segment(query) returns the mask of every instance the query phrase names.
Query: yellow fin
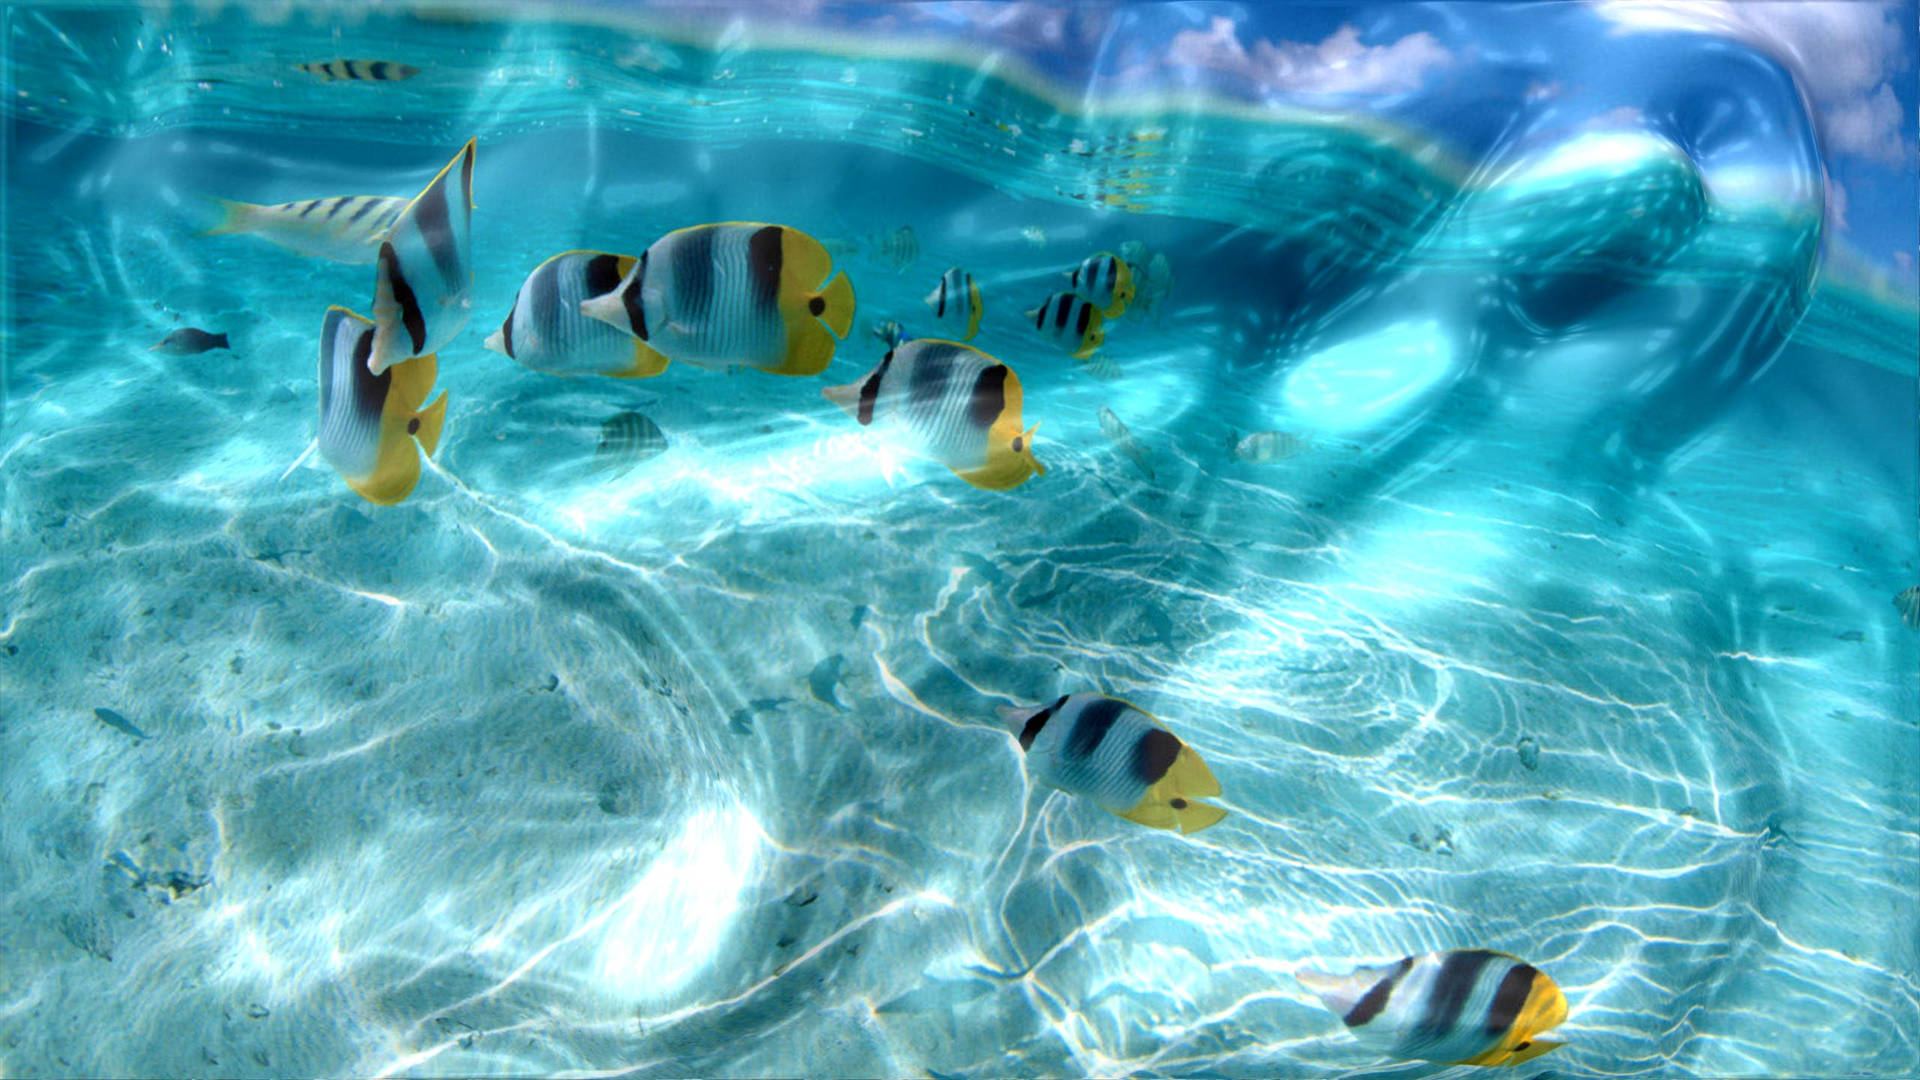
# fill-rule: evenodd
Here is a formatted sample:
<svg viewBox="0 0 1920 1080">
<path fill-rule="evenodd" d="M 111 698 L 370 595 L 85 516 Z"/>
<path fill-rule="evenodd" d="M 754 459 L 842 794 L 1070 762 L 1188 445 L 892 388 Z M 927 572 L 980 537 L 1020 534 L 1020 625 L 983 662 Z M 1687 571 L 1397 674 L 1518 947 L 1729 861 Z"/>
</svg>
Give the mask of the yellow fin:
<svg viewBox="0 0 1920 1080">
<path fill-rule="evenodd" d="M 1172 811 L 1178 817 L 1179 827 L 1183 834 L 1190 835 L 1217 823 L 1228 815 L 1228 811 L 1212 804 L 1188 801 L 1185 806 Z"/>
<path fill-rule="evenodd" d="M 634 343 L 634 364 L 625 370 L 608 373 L 614 378 L 644 378 L 656 376 L 664 372 L 669 366 L 669 359 L 644 341 L 636 339 Z"/>
<path fill-rule="evenodd" d="M 836 274 L 820 293 L 826 304 L 819 317 L 830 327 L 837 338 L 845 339 L 853 325 L 856 303 L 853 287 L 847 275 L 843 272 Z"/>
<path fill-rule="evenodd" d="M 779 365 L 762 369 L 777 374 L 799 376 L 811 376 L 824 371 L 831 360 L 836 346 L 835 338 L 825 328 L 810 320 L 803 320 L 790 327 L 786 355 Z"/>
<path fill-rule="evenodd" d="M 448 401 L 447 393 L 443 392 L 438 399 L 425 409 L 415 414 L 417 425 L 413 433 L 423 452 L 430 458 L 435 451 L 442 433 Z"/>
<path fill-rule="evenodd" d="M 393 381 L 390 390 L 401 409 L 409 413 L 419 410 L 431 394 L 437 375 L 437 358 L 435 354 L 425 354 L 394 364 L 391 368 Z"/>
<path fill-rule="evenodd" d="M 1206 798 L 1221 795 L 1222 788 L 1201 757 L 1189 746 L 1183 744 L 1167 774 L 1176 792 L 1188 798 Z"/>
<path fill-rule="evenodd" d="M 825 246 L 809 234 L 788 226 L 778 226 L 783 230 L 781 256 L 785 273 L 793 275 L 788 279 L 810 294 L 832 271 L 832 257 Z M 724 223 L 753 228 L 753 223 Z"/>
<path fill-rule="evenodd" d="M 1541 1056 L 1566 1044 L 1544 1040 L 1533 1040 L 1524 1043 L 1522 1048 L 1509 1048 L 1503 1043 L 1470 1058 L 1457 1061 L 1450 1064 L 1498 1067 L 1517 1065 Z"/>
<path fill-rule="evenodd" d="M 201 237 L 244 233 L 251 230 L 248 220 L 254 211 L 260 208 L 255 205 L 206 195 L 206 198 L 218 205 L 221 215 L 220 220 L 212 226 L 198 234 Z"/>
<path fill-rule="evenodd" d="M 983 313 L 983 305 L 977 281 L 969 279 L 970 312 L 966 340 L 971 340 L 977 333 Z"/>
<path fill-rule="evenodd" d="M 1041 422 L 1037 422 L 1024 432 L 1022 437 L 1023 445 L 1022 453 L 1028 460 L 1033 469 L 1036 476 L 1044 476 L 1047 471 L 1046 465 L 1039 462 L 1033 451 L 1034 435 Z"/>
<path fill-rule="evenodd" d="M 1159 801 L 1150 795 L 1131 809 L 1118 815 L 1123 818 L 1148 827 L 1171 830 L 1176 830 L 1179 826 L 1179 819 L 1176 811 L 1167 803 Z"/>
</svg>

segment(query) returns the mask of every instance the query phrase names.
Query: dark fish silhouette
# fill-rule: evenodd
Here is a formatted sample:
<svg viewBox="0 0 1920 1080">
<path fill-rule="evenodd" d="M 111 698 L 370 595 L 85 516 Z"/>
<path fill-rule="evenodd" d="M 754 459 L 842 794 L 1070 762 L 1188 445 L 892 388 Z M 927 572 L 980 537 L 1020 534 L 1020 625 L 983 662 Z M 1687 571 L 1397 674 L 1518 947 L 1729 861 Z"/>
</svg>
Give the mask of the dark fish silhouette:
<svg viewBox="0 0 1920 1080">
<path fill-rule="evenodd" d="M 669 445 L 665 436 L 651 419 L 638 412 L 628 411 L 612 417 L 602 425 L 600 440 L 595 451 L 595 467 L 623 472 L 644 461 L 665 451 Z"/>
<path fill-rule="evenodd" d="M 93 710 L 96 717 L 109 726 L 123 733 L 138 739 L 150 738 L 122 715 L 113 710 L 101 707 Z"/>
<path fill-rule="evenodd" d="M 171 355 L 194 355 L 218 348 L 231 350 L 226 333 L 213 334 L 196 328 L 187 327 L 174 331 L 148 351 L 161 351 Z"/>
<path fill-rule="evenodd" d="M 323 82 L 342 81 L 364 81 L 387 82 L 404 80 L 418 74 L 420 69 L 403 63 L 375 60 L 337 59 L 323 62 L 296 64 L 297 69 L 319 77 Z"/>
</svg>

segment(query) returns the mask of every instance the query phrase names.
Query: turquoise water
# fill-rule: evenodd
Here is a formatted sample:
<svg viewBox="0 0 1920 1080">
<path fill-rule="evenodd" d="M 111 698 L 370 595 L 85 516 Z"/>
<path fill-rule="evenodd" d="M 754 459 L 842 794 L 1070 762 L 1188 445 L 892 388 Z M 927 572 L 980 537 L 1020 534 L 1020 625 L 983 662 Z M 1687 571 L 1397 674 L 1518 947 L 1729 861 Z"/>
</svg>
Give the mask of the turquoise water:
<svg viewBox="0 0 1920 1080">
<path fill-rule="evenodd" d="M 1823 262 L 1821 204 L 1795 97 L 1756 95 L 1788 137 L 1768 184 L 1668 130 L 1625 122 L 1468 145 L 1440 128 L 1350 111 L 1265 109 L 1188 94 L 1104 97 L 952 40 L 900 49 L 755 21 L 370 16 L 10 7 L 5 402 L 0 419 L 0 784 L 0 1075 L 1438 1075 L 1364 1050 L 1291 974 L 1469 946 L 1514 952 L 1553 975 L 1572 1005 L 1560 1049 L 1519 1076 L 1907 1076 L 1920 1067 L 1916 916 L 1920 642 L 1891 600 L 1920 579 L 1914 307 L 1836 278 Z M 576 246 L 635 253 L 673 227 L 722 220 L 779 221 L 823 239 L 858 290 L 856 328 L 818 379 L 675 368 L 644 382 L 552 378 L 481 348 L 536 263 Z M 314 455 L 317 333 L 327 304 L 369 308 L 373 268 L 303 259 L 252 237 L 204 237 L 207 194 L 258 202 L 415 191 L 476 136 L 473 321 L 439 357 L 447 432 L 416 492 L 400 507 L 372 507 Z M 980 280 L 988 311 L 976 344 L 1018 370 L 1047 476 L 991 493 L 871 439 L 819 393 L 877 363 L 876 319 L 931 331 L 922 296 L 956 263 Z M 1166 719 L 1220 777 L 1229 818 L 1192 838 L 1143 828 L 1033 783 L 993 708 L 1088 689 L 1126 697 Z M 1158 315 L 1114 322 L 1095 371 L 1037 340 L 1023 318 L 1081 257 L 1135 240 L 1167 255 L 1176 277 Z M 618 476 L 593 467 L 602 422 L 632 409 L 658 423 L 669 449 Z M 320 84 L 291 65 L 343 55 L 409 61 L 424 73 L 392 86 Z M 1230 431 L 1293 433 L 1302 452 L 1265 466 L 1230 457 Z M 234 349 L 180 357 L 147 348 L 184 324 L 229 334 Z M 1100 432 L 1104 406 L 1154 455 L 1151 481 Z M 905 225 L 920 251 L 901 268 L 873 240 Z"/>
</svg>

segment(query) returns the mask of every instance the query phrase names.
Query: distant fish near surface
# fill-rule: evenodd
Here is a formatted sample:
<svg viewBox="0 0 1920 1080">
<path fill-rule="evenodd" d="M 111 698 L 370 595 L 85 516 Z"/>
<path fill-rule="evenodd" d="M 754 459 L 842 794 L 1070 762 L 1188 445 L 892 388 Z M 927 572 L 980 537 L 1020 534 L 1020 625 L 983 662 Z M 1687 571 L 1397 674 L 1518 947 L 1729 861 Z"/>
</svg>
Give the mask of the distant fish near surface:
<svg viewBox="0 0 1920 1080">
<path fill-rule="evenodd" d="M 171 355 L 194 355 L 217 349 L 231 350 L 226 333 L 215 334 L 189 327 L 175 330 L 159 343 L 151 347 L 148 351 L 158 351 Z"/>
<path fill-rule="evenodd" d="M 1048 242 L 1048 236 L 1042 227 L 1035 225 L 1028 225 L 1021 228 L 1021 235 L 1034 249 L 1044 249 Z"/>
<path fill-rule="evenodd" d="M 1137 824 L 1192 834 L 1224 819 L 1226 809 L 1196 800 L 1220 795 L 1221 787 L 1198 754 L 1166 729 L 1158 719 L 1124 701 L 1096 693 L 1065 695 L 1043 707 L 1002 707 L 998 710 L 1026 753 L 1029 768 L 1040 782 L 1085 799 Z"/>
<path fill-rule="evenodd" d="M 444 424 L 447 399 L 444 393 L 432 405 L 422 409 L 437 375 L 437 360 L 432 353 L 403 361 L 375 374 L 368 363 L 376 331 L 373 322 L 338 306 L 327 309 L 321 337 L 319 367 L 319 451 L 354 491 L 378 505 L 396 505 L 412 493 L 421 472 L 419 453 L 433 454 Z"/>
<path fill-rule="evenodd" d="M 952 267 L 945 272 L 936 286 L 923 300 L 934 313 L 936 322 L 947 329 L 956 340 L 967 340 L 976 335 L 983 313 L 983 304 L 977 282 L 970 273 L 958 267 Z"/>
<path fill-rule="evenodd" d="M 879 364 L 855 382 L 823 389 L 823 396 L 841 406 L 864 427 L 878 423 L 904 434 L 912 448 L 943 463 L 973 486 L 988 490 L 1008 490 L 1047 470 L 1033 454 L 1034 427 L 1022 429 L 1023 394 L 1017 374 L 989 354 L 957 342 L 921 338 L 912 340 L 888 352 Z"/>
<path fill-rule="evenodd" d="M 1123 260 L 1108 252 L 1101 252 L 1086 259 L 1066 275 L 1070 279 L 1073 290 L 1085 298 L 1109 320 L 1121 316 L 1134 298 L 1135 288 L 1130 268 Z"/>
<path fill-rule="evenodd" d="M 595 467 L 621 473 L 665 451 L 669 445 L 666 436 L 650 418 L 638 412 L 626 411 L 614 416 L 602 424 L 600 438 L 594 453 Z"/>
<path fill-rule="evenodd" d="M 1227 449 L 1233 458 L 1250 463 L 1261 464 L 1271 463 L 1297 456 L 1306 448 L 1307 440 L 1303 437 L 1292 433 L 1275 430 L 1242 435 L 1236 431 L 1230 431 L 1227 440 Z"/>
<path fill-rule="evenodd" d="M 869 238 L 870 249 L 876 261 L 898 273 L 903 271 L 917 261 L 920 251 L 916 233 L 911 226 L 903 225 L 891 230 L 877 232 Z"/>
<path fill-rule="evenodd" d="M 1310 969 L 1297 972 L 1295 977 L 1336 1014 L 1365 1046 L 1397 1058 L 1482 1066 L 1509 1066 L 1528 1061 L 1564 1044 L 1537 1038 L 1566 1020 L 1569 1008 L 1562 992 L 1547 974 L 1505 953 L 1475 949 L 1407 957 L 1392 965 L 1359 969 L 1347 975 L 1332 975 Z"/>
<path fill-rule="evenodd" d="M 254 204 L 215 198 L 222 218 L 201 236 L 240 234 L 254 235 L 301 255 L 351 264 L 371 264 L 377 260 L 379 245 L 410 200 L 402 198 L 364 195 L 329 197 L 269 205 Z"/>
<path fill-rule="evenodd" d="M 1150 480 L 1155 479 L 1149 453 L 1134 437 L 1128 428 L 1110 408 L 1102 407 L 1098 415 L 1101 430 L 1115 445 L 1121 454 L 1126 457 Z"/>
<path fill-rule="evenodd" d="M 868 329 L 869 335 L 885 344 L 890 348 L 894 348 L 910 339 L 906 334 L 901 324 L 893 320 L 883 320 L 870 325 Z"/>
<path fill-rule="evenodd" d="M 1051 294 L 1039 308 L 1025 313 L 1025 317 L 1032 320 L 1037 331 L 1079 359 L 1087 359 L 1104 342 L 1103 315 L 1088 300 L 1069 292 Z"/>
<path fill-rule="evenodd" d="M 715 370 L 747 366 L 782 375 L 809 376 L 824 370 L 852 325 L 855 307 L 854 290 L 845 273 L 834 273 L 828 250 L 812 237 L 788 226 L 731 222 L 688 227 L 669 233 L 650 246 L 613 292 L 581 303 L 582 313 L 627 330 L 669 359 Z"/>
<path fill-rule="evenodd" d="M 1920 630 L 1920 586 L 1912 586 L 1900 592 L 1894 599 L 1894 604 L 1899 611 L 1904 625 L 1911 629 Z"/>
<path fill-rule="evenodd" d="M 569 251 L 544 260 L 522 283 L 507 318 L 483 344 L 532 370 L 562 375 L 599 375 L 618 378 L 644 378 L 661 374 L 668 366 L 667 359 L 628 330 L 582 314 L 581 303 L 615 290 L 637 261 L 634 257 L 595 251 Z"/>
<path fill-rule="evenodd" d="M 1162 305 L 1170 292 L 1174 281 L 1170 265 L 1164 253 L 1155 253 L 1143 272 L 1135 274 L 1138 288 L 1138 304 L 1142 314 L 1154 316 L 1156 323 L 1160 320 Z"/>
<path fill-rule="evenodd" d="M 114 729 L 137 739 L 150 738 L 125 717 L 114 710 L 102 707 L 93 709 L 94 714 L 101 722 Z"/>
<path fill-rule="evenodd" d="M 295 64 L 296 69 L 318 77 L 324 82 L 347 81 L 392 82 L 408 79 L 419 73 L 420 69 L 406 64 L 380 60 L 335 59 L 323 62 Z"/>
<path fill-rule="evenodd" d="M 368 367 L 375 375 L 408 358 L 434 353 L 452 341 L 470 319 L 472 282 L 471 243 L 472 178 L 476 142 L 472 138 L 403 211 L 379 245 L 373 316 L 376 328 Z"/>
<path fill-rule="evenodd" d="M 1144 242 L 1137 240 L 1129 240 L 1119 244 L 1118 255 L 1129 264 L 1129 268 L 1134 270 L 1137 276 L 1139 272 L 1147 263 L 1149 250 Z"/>
</svg>

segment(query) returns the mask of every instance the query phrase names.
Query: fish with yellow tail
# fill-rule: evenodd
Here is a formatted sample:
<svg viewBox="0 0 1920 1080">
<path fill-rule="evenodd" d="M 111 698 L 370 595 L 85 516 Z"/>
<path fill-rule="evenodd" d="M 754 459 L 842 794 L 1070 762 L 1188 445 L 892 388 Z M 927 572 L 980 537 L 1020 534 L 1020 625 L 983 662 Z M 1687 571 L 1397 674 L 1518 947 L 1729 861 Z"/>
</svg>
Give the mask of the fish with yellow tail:
<svg viewBox="0 0 1920 1080">
<path fill-rule="evenodd" d="M 368 366 L 375 375 L 411 357 L 438 352 L 464 328 L 470 317 L 472 280 L 471 245 L 472 178 L 476 143 L 472 138 L 402 212 L 379 245 L 373 318 L 377 327 Z"/>
<path fill-rule="evenodd" d="M 1027 755 L 1028 767 L 1043 784 L 1086 799 L 1119 816 L 1142 825 L 1193 834 L 1225 818 L 1226 809 L 1197 800 L 1221 795 L 1220 785 L 1198 754 L 1174 735 L 1154 716 L 1120 699 L 1096 693 L 1065 695 L 1042 707 L 1001 707 L 998 711 Z"/>
<path fill-rule="evenodd" d="M 1084 297 L 1107 319 L 1117 318 L 1123 314 L 1135 296 L 1135 285 L 1128 263 L 1110 253 L 1103 251 L 1087 258 L 1063 276 L 1069 277 L 1073 291 Z"/>
<path fill-rule="evenodd" d="M 1103 315 L 1090 302 L 1069 292 L 1051 294 L 1039 308 L 1025 313 L 1025 317 L 1033 321 L 1036 331 L 1079 359 L 1086 360 L 1104 343 Z"/>
<path fill-rule="evenodd" d="M 219 220 L 199 235 L 252 235 L 304 256 L 351 264 L 370 264 L 376 262 L 380 243 L 409 203 L 409 199 L 369 195 L 327 197 L 268 205 L 213 198 L 219 212 Z"/>
<path fill-rule="evenodd" d="M 771 224 L 732 222 L 688 227 L 669 233 L 650 246 L 612 292 L 581 302 L 582 313 L 626 330 L 670 360 L 716 370 L 747 366 L 781 375 L 810 376 L 823 371 L 852 326 L 855 307 L 854 289 L 844 272 L 834 273 L 830 255 L 819 241 L 797 229 Z"/>
<path fill-rule="evenodd" d="M 907 443 L 917 451 L 942 462 L 973 486 L 988 490 L 1009 490 L 1047 471 L 1032 452 L 1035 427 L 1023 429 L 1021 383 L 1013 370 L 987 353 L 957 342 L 923 338 L 910 340 L 889 351 L 877 366 L 853 383 L 825 388 L 822 395 L 844 408 L 863 428 L 876 425 L 905 434 Z"/>
<path fill-rule="evenodd" d="M 337 305 L 328 309 L 322 329 L 319 359 L 319 451 L 354 491 L 380 506 L 401 503 L 416 486 L 421 470 L 420 452 L 431 455 L 437 447 L 445 419 L 446 394 L 424 408 L 438 371 L 434 354 L 410 358 L 375 375 L 368 364 L 376 328 L 370 320 Z"/>
<path fill-rule="evenodd" d="M 978 283 L 970 273 L 958 267 L 952 267 L 945 272 L 937 285 L 923 300 L 933 310 L 936 322 L 950 331 L 953 337 L 959 340 L 970 340 L 977 333 L 984 309 Z"/>
<path fill-rule="evenodd" d="M 529 369 L 559 375 L 598 375 L 619 378 L 645 378 L 661 374 L 668 367 L 668 359 L 626 329 L 585 316 L 580 309 L 582 301 L 614 291 L 638 260 L 634 257 L 596 251 L 570 251 L 546 259 L 525 278 L 505 321 L 483 344 Z"/>
<path fill-rule="evenodd" d="M 1548 975 L 1515 957 L 1491 950 L 1471 949 L 1406 957 L 1391 965 L 1363 968 L 1341 976 L 1310 969 L 1297 972 L 1295 977 L 1339 1017 L 1363 1045 L 1396 1058 L 1482 1066 L 1509 1066 L 1529 1061 L 1564 1044 L 1537 1037 L 1566 1021 L 1569 1007 L 1561 990 Z"/>
</svg>

